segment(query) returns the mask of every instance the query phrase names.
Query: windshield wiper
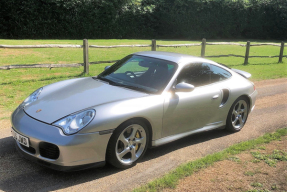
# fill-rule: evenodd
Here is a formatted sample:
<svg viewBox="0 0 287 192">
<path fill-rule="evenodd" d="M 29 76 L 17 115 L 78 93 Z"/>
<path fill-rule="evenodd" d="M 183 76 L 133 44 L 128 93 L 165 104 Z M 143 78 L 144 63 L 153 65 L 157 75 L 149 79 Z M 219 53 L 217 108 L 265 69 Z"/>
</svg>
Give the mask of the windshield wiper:
<svg viewBox="0 0 287 192">
<path fill-rule="evenodd" d="M 123 84 L 124 83 L 119 83 L 109 80 L 109 79 L 98 76 L 97 79 L 108 82 L 111 85 L 120 87 L 129 88 L 129 89 L 141 91 L 141 92 L 154 93 L 153 91 L 150 91 L 144 88 L 138 86 Z"/>
<path fill-rule="evenodd" d="M 137 86 L 130 85 L 124 84 L 120 84 L 120 83 L 115 86 L 118 86 L 123 87 L 135 90 L 142 91 L 142 92 L 155 93 L 152 91 L 150 91 L 144 88 Z"/>
<path fill-rule="evenodd" d="M 107 82 L 112 85 L 119 85 L 117 83 L 106 78 L 100 77 L 102 76 L 99 76 L 95 79 L 97 79 Z"/>
</svg>

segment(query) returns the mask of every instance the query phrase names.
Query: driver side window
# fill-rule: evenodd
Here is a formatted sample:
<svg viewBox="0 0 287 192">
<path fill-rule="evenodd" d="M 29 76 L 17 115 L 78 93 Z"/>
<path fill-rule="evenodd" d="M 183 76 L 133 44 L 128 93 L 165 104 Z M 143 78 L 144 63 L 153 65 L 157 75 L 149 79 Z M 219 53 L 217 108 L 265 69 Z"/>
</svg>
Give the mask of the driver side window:
<svg viewBox="0 0 287 192">
<path fill-rule="evenodd" d="M 177 83 L 181 83 L 183 82 L 191 84 L 197 87 L 205 85 L 210 84 L 210 74 L 211 70 L 210 69 L 210 65 L 206 63 L 193 63 L 195 64 L 190 64 L 183 69 L 182 70 L 178 76 L 177 81 Z"/>
</svg>

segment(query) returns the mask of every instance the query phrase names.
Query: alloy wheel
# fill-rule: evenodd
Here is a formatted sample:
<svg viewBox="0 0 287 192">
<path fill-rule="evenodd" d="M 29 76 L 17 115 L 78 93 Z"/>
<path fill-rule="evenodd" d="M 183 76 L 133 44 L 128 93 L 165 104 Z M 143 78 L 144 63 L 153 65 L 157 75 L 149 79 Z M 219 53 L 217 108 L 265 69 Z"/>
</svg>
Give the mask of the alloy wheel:
<svg viewBox="0 0 287 192">
<path fill-rule="evenodd" d="M 132 124 L 125 128 L 120 134 L 116 143 L 115 150 L 117 159 L 123 164 L 127 164 L 129 165 L 136 161 L 142 154 L 144 151 L 147 141 L 146 133 L 144 128 L 141 125 L 137 124 Z"/>
<path fill-rule="evenodd" d="M 248 106 L 245 100 L 239 100 L 234 106 L 231 117 L 232 126 L 236 129 L 241 129 L 244 125 L 247 118 L 248 108 Z"/>
</svg>

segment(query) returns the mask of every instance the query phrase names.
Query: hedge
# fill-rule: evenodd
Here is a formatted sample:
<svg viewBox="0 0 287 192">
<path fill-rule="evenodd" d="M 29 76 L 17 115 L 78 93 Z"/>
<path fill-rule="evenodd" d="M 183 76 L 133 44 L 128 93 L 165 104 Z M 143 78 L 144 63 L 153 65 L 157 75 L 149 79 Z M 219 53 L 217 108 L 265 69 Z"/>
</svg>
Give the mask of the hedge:
<svg viewBox="0 0 287 192">
<path fill-rule="evenodd" d="M 6 1 L 0 1 L 0 39 L 15 39 L 23 38 L 36 39 L 79 39 L 88 38 L 92 39 L 105 38 L 166 38 L 179 39 L 220 38 L 241 38 L 264 39 L 279 39 L 283 40 L 287 38 L 287 0 L 112 0 L 8 0 Z"/>
</svg>

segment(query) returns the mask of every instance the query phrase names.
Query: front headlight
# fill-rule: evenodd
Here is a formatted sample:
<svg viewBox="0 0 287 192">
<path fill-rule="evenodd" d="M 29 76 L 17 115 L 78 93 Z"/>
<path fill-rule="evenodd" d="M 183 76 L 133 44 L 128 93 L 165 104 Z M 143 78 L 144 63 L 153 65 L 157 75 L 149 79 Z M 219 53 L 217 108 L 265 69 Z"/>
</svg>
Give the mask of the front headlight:
<svg viewBox="0 0 287 192">
<path fill-rule="evenodd" d="M 60 127 L 63 131 L 66 134 L 70 135 L 75 133 L 79 131 L 89 124 L 91 122 L 95 115 L 95 110 L 87 110 L 82 112 L 68 116 L 54 123 L 53 125 Z"/>
<path fill-rule="evenodd" d="M 21 103 L 19 107 L 23 108 L 28 105 L 37 100 L 38 98 L 38 97 L 43 89 L 44 88 L 39 88 L 39 89 L 35 91 Z"/>
</svg>

